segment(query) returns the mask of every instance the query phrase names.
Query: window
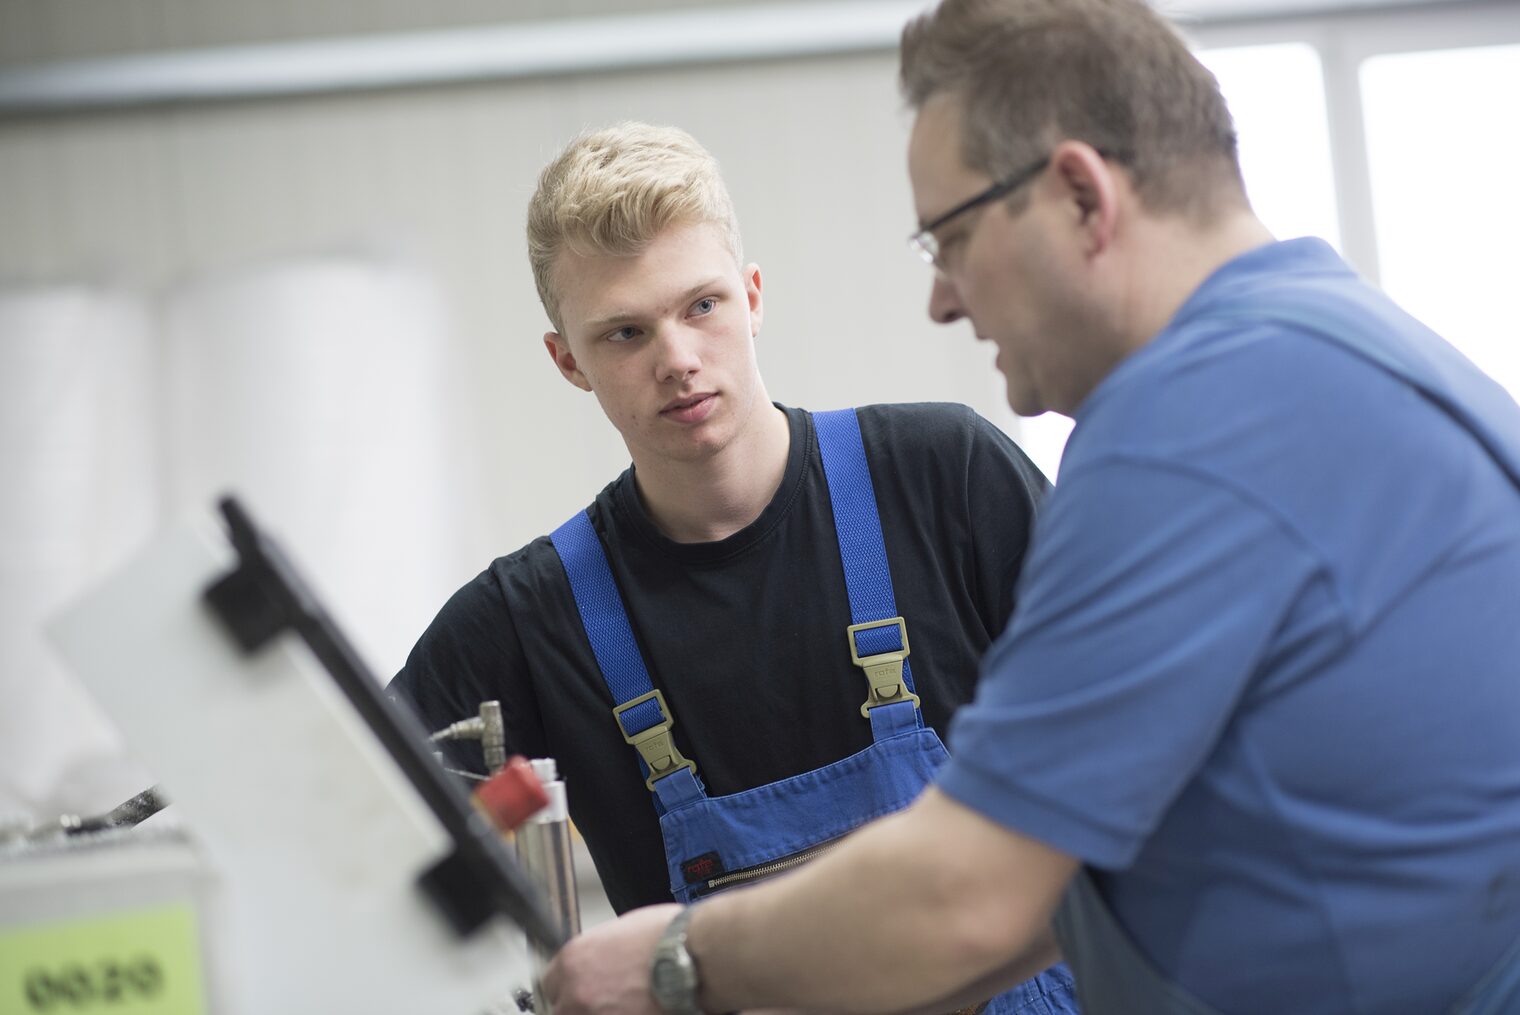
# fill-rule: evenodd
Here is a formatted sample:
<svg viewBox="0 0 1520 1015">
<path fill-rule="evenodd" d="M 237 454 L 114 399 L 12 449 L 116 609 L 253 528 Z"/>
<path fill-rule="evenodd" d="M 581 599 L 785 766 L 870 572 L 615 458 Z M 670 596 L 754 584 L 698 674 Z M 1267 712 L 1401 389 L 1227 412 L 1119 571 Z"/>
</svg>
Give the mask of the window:
<svg viewBox="0 0 1520 1015">
<path fill-rule="evenodd" d="M 1520 281 L 1520 202 L 1516 202 L 1514 178 L 1520 163 L 1520 124 L 1509 100 L 1520 95 L 1520 45 L 1378 55 L 1362 63 L 1361 78 L 1382 286 L 1393 299 L 1445 337 L 1520 398 L 1520 329 L 1513 296 Z"/>
<path fill-rule="evenodd" d="M 1311 46 L 1299 42 L 1269 45 L 1200 50 L 1197 57 L 1215 74 L 1236 122 L 1242 172 L 1253 208 L 1266 225 L 1280 240 L 1312 234 L 1340 246 L 1323 78 L 1319 56 Z"/>
</svg>

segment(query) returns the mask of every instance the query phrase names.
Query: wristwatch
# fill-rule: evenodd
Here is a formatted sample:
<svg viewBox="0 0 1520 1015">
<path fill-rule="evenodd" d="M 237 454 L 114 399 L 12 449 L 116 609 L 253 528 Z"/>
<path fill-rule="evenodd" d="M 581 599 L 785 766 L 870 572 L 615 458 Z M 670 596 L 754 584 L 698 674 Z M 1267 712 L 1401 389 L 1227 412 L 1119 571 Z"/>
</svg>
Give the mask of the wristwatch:
<svg viewBox="0 0 1520 1015">
<path fill-rule="evenodd" d="M 700 981 L 696 964 L 686 945 L 687 928 L 695 907 L 686 906 L 669 923 L 656 944 L 651 964 L 650 981 L 651 992 L 659 1006 L 666 1015 L 702 1015 L 697 1000 Z"/>
</svg>

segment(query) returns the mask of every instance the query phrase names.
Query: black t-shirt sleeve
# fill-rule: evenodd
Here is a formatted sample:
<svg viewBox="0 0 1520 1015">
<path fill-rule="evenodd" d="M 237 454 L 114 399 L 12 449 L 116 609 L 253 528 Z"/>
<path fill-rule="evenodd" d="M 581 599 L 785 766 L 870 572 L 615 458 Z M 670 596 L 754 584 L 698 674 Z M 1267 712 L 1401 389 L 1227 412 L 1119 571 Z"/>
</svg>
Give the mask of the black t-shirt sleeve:
<svg viewBox="0 0 1520 1015">
<path fill-rule="evenodd" d="M 965 498 L 978 568 L 978 601 L 991 607 L 991 614 L 983 618 L 993 639 L 1002 632 L 1016 605 L 1016 587 L 1038 508 L 1050 485 L 1040 470 L 1004 432 L 977 413 L 968 413 L 971 430 L 968 461 L 965 476 Z"/>
<path fill-rule="evenodd" d="M 974 693 L 976 666 L 984 650 L 1005 629 L 1014 606 L 1017 584 L 1037 509 L 1048 485 L 1042 473 L 1006 434 L 967 406 L 947 402 L 865 407 L 859 411 L 899 602 L 905 616 L 941 626 L 931 641 L 922 637 L 914 647 L 916 681 L 921 664 L 943 678 L 941 706 L 951 712 Z"/>
<path fill-rule="evenodd" d="M 542 723 L 519 634 L 494 572 L 490 568 L 452 595 L 415 645 L 404 666 L 387 686 L 391 696 L 413 710 L 430 732 L 459 720 L 477 715 L 481 701 L 496 700 L 501 704 L 508 755 L 544 756 Z M 479 741 L 449 741 L 439 743 L 451 765 L 470 771 L 484 774 L 483 757 Z"/>
</svg>

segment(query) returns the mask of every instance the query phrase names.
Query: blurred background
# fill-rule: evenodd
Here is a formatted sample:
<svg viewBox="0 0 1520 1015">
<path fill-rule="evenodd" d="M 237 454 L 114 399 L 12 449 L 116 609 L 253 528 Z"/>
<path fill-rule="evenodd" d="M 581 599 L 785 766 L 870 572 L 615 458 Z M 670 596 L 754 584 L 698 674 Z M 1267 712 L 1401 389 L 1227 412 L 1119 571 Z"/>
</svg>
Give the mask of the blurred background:
<svg viewBox="0 0 1520 1015">
<path fill-rule="evenodd" d="M 37 628 L 174 518 L 207 517 L 215 494 L 234 489 L 282 539 L 384 680 L 447 596 L 489 562 L 560 523 L 626 466 L 627 453 L 591 398 L 560 380 L 539 344 L 545 326 L 522 247 L 523 213 L 540 167 L 577 131 L 628 117 L 688 128 L 721 160 L 768 297 L 760 360 L 775 399 L 812 408 L 928 398 L 967 402 L 1009 430 L 1054 477 L 1068 424 L 1056 417 L 1020 421 L 1003 407 L 1002 383 L 965 326 L 938 330 L 925 317 L 929 272 L 904 246 L 914 218 L 903 163 L 909 121 L 895 89 L 897 32 L 920 4 L 862 0 L 796 5 L 658 0 L 370 0 L 0 0 L 0 816 L 102 810 L 147 785 L 110 722 L 57 662 Z M 1236 115 L 1250 197 L 1279 237 L 1316 233 L 1505 384 L 1520 393 L 1516 172 L 1520 164 L 1520 2 L 1181 1 L 1167 5 L 1220 81 Z"/>
</svg>

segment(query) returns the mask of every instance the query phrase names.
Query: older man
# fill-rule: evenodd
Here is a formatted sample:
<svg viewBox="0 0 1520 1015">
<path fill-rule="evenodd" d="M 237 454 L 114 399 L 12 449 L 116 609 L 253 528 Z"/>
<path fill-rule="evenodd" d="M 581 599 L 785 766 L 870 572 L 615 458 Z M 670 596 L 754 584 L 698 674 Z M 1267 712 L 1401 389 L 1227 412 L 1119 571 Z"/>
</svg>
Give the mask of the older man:
<svg viewBox="0 0 1520 1015">
<path fill-rule="evenodd" d="M 914 240 L 936 268 L 929 312 L 995 343 L 1014 409 L 1071 414 L 1077 425 L 1022 577 L 1016 617 L 986 656 L 978 696 L 952 724 L 953 759 L 915 807 L 869 827 L 804 871 L 728 898 L 641 911 L 570 944 L 549 975 L 557 1011 L 720 1011 L 769 1005 L 840 1010 L 946 1010 L 1065 954 L 1088 1013 L 1520 1012 L 1520 445 L 1520 408 L 1449 346 L 1362 282 L 1319 240 L 1273 241 L 1246 201 L 1229 114 L 1212 77 L 1141 0 L 947 0 L 904 33 L 902 82 L 916 117 L 907 160 L 921 227 Z"/>
</svg>

